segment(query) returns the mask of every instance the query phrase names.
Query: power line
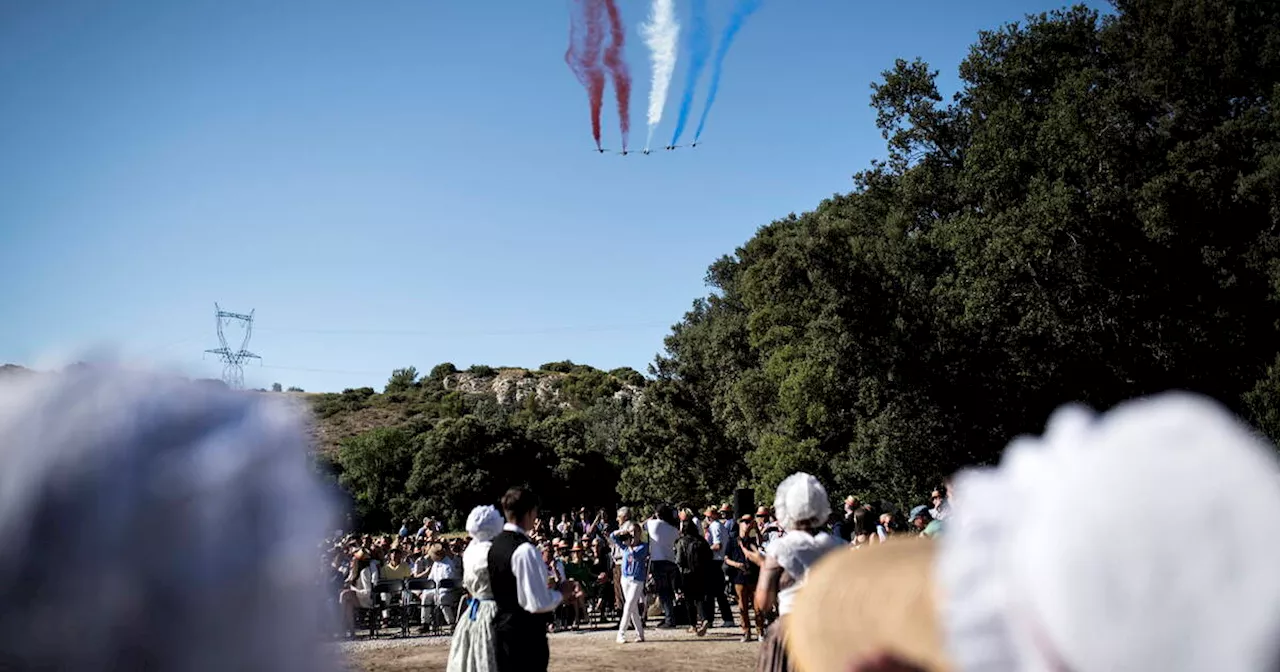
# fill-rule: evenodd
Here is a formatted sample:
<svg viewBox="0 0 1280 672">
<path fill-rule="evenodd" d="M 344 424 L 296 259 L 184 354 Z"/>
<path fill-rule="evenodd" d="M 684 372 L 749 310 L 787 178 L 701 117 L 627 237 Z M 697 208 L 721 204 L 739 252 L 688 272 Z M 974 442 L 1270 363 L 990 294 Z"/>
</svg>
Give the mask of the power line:
<svg viewBox="0 0 1280 672">
<path fill-rule="evenodd" d="M 322 329 L 300 328 L 259 328 L 259 332 L 323 334 L 344 335 L 394 335 L 417 336 L 468 336 L 473 337 L 496 336 L 519 336 L 562 333 L 593 333 L 623 331 L 633 329 L 668 328 L 672 325 L 667 321 L 645 323 L 587 326 L 583 327 L 567 326 L 536 329 L 483 330 L 474 331 L 462 330 L 390 330 L 368 329 Z"/>
<path fill-rule="evenodd" d="M 498 336 L 518 336 L 563 333 L 594 333 L 624 331 L 634 329 L 670 328 L 670 324 L 666 321 L 630 324 L 600 325 L 581 327 L 564 326 L 530 330 L 517 329 L 485 331 L 447 330 L 395 330 L 361 329 L 275 328 L 253 326 L 254 333 L 262 333 L 340 335 L 466 336 L 473 337 Z M 183 345 L 202 340 L 198 337 L 191 337 L 144 349 L 140 354 L 149 356 Z"/>
<path fill-rule="evenodd" d="M 387 371 L 353 370 L 346 370 L 326 369 L 302 367 L 279 366 L 273 365 L 262 365 L 260 368 L 290 371 L 339 374 L 362 375 L 380 375 L 387 374 Z"/>
</svg>

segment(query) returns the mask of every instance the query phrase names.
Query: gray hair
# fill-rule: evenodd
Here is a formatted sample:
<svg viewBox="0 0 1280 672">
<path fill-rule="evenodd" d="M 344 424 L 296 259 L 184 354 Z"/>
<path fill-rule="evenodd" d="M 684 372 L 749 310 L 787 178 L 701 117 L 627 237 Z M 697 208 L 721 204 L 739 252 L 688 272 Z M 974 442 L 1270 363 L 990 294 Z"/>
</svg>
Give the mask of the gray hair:
<svg viewBox="0 0 1280 672">
<path fill-rule="evenodd" d="M 322 608 L 319 542 L 333 521 L 332 504 L 308 467 L 306 429 L 295 411 L 254 393 L 241 393 L 170 377 L 97 366 L 74 371 L 0 380 L 0 539 L 0 633 L 0 669 L 158 669 L 198 672 L 218 670 L 331 670 L 334 666 L 318 642 L 329 612 Z"/>
<path fill-rule="evenodd" d="M 630 520 L 631 512 L 629 508 L 624 506 L 619 508 L 617 512 L 618 517 L 625 516 Z"/>
</svg>

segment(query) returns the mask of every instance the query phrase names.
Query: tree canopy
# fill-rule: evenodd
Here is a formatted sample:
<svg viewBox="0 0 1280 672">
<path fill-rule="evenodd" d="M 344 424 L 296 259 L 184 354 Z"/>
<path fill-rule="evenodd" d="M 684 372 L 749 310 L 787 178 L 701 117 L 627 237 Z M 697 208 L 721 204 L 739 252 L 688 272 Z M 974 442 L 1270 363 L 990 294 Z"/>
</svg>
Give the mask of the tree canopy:
<svg viewBox="0 0 1280 672">
<path fill-rule="evenodd" d="M 1052 408 L 1073 400 L 1104 408 L 1124 399 L 1174 388 L 1206 393 L 1245 415 L 1275 440 L 1280 428 L 1280 4 L 1245 0 L 1115 0 L 1112 15 L 1077 6 L 980 33 L 960 67 L 961 88 L 944 103 L 935 71 L 921 61 L 898 60 L 871 89 L 887 156 L 854 175 L 854 190 L 762 227 L 738 249 L 711 264 L 706 279 L 709 290 L 673 328 L 647 379 L 621 370 L 606 374 L 565 361 L 541 367 L 568 376 L 565 408 L 492 409 L 466 400 L 418 438 L 408 495 L 457 512 L 463 494 L 489 498 L 517 479 L 541 484 L 556 502 L 710 501 L 746 484 L 767 500 L 780 479 L 799 469 L 814 473 L 836 492 L 909 504 L 959 466 L 993 461 L 1012 436 L 1041 428 Z M 645 394 L 634 404 L 620 404 L 611 395 L 623 385 L 641 383 Z M 442 364 L 427 381 L 434 383 L 457 370 Z M 360 487 L 384 492 L 377 478 Z"/>
</svg>

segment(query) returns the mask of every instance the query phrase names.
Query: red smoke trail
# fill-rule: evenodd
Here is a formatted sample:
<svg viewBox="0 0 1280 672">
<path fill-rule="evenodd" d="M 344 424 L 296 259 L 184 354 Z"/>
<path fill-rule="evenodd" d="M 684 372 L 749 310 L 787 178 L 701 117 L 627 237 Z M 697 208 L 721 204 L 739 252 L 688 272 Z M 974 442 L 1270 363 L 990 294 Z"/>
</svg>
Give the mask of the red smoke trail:
<svg viewBox="0 0 1280 672">
<path fill-rule="evenodd" d="M 603 10 L 602 0 L 574 0 L 575 11 L 571 19 L 569 48 L 565 56 L 566 62 L 589 94 L 593 137 L 598 150 L 601 146 L 601 113 L 605 83 L 605 75 L 599 61 L 604 39 Z"/>
<path fill-rule="evenodd" d="M 625 41 L 626 32 L 615 0 L 604 0 L 609 16 L 610 23 L 611 41 L 604 58 L 605 64 L 611 75 L 616 95 L 621 131 L 623 151 L 627 148 L 630 126 L 630 117 L 629 110 L 631 90 L 631 80 L 628 68 L 624 59 Z"/>
</svg>

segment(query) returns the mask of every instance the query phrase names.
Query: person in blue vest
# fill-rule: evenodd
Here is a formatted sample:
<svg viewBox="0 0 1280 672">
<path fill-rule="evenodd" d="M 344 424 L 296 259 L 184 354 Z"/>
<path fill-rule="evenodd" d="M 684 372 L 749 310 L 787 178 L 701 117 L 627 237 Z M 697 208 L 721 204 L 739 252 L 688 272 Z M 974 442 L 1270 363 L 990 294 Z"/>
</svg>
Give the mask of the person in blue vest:
<svg viewBox="0 0 1280 672">
<path fill-rule="evenodd" d="M 531 490 L 517 487 L 507 491 L 500 501 L 506 521 L 503 531 L 494 538 L 488 553 L 487 561 L 496 609 L 494 625 L 496 664 L 498 672 L 545 672 L 549 663 L 547 631 L 551 615 L 564 599 L 561 593 L 549 587 L 547 569 L 537 549 L 527 536 L 539 515 L 539 500 Z"/>
</svg>

